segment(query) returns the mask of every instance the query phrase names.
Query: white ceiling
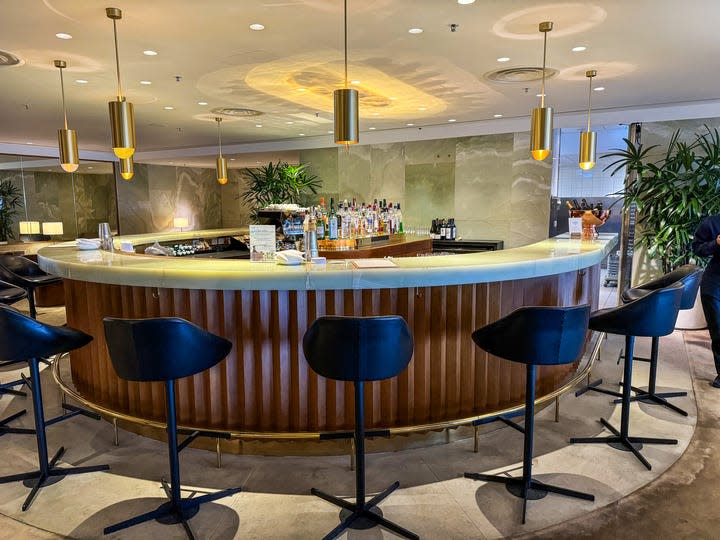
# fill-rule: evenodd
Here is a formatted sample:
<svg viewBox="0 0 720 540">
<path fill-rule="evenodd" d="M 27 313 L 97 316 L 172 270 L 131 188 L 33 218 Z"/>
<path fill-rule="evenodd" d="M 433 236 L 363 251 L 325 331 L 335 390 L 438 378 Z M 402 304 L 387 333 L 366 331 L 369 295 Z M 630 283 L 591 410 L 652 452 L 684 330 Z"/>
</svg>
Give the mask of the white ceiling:
<svg viewBox="0 0 720 540">
<path fill-rule="evenodd" d="M 107 103 L 116 92 L 112 23 L 104 14 L 106 5 L 123 9 L 123 19 L 118 22 L 121 76 L 128 100 L 134 103 L 138 153 L 158 162 L 169 154 L 181 159 L 185 148 L 203 147 L 187 155 L 211 154 L 217 142 L 217 128 L 210 110 L 216 107 L 245 107 L 263 112 L 261 116 L 223 120 L 223 144 L 229 148 L 253 142 L 282 141 L 267 149 L 299 148 L 298 138 L 332 143 L 332 90 L 342 83 L 342 0 L 107 0 L 0 0 L 2 23 L 0 49 L 18 55 L 23 65 L 0 68 L 0 143 L 56 146 L 56 129 L 62 126 L 59 73 L 52 60 L 66 59 L 65 81 L 70 127 L 77 130 L 81 151 L 110 151 Z M 470 123 L 521 121 L 524 127 L 530 110 L 538 103 L 539 83 L 500 84 L 489 82 L 483 75 L 495 69 L 542 65 L 542 36 L 536 27 L 540 21 L 551 20 L 556 24 L 548 39 L 548 67 L 559 71 L 547 84 L 548 103 L 559 113 L 574 114 L 579 127 L 589 94 L 585 70 L 598 69 L 595 85 L 607 90 L 593 93 L 593 110 L 601 111 L 713 101 L 719 97 L 720 3 L 716 0 L 639 0 L 557 1 L 481 0 L 462 6 L 455 0 L 349 0 L 349 77 L 361 93 L 361 140 L 409 127 L 463 134 Z M 249 29 L 252 22 L 265 24 L 263 32 Z M 58 31 L 73 35 L 69 41 L 54 37 Z M 411 27 L 423 28 L 422 34 L 408 34 Z M 143 55 L 146 49 L 157 50 L 158 56 Z M 583 52 L 570 51 L 579 44 L 588 48 Z M 452 23 L 460 25 L 456 32 L 449 30 Z"/>
</svg>

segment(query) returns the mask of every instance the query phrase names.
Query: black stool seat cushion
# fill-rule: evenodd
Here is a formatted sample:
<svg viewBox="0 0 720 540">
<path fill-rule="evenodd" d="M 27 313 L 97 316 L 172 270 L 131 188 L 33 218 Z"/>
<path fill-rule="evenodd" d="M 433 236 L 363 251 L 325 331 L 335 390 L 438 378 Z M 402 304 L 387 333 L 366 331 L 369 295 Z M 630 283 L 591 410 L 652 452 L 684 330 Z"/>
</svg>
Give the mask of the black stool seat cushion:
<svg viewBox="0 0 720 540">
<path fill-rule="evenodd" d="M 4 281 L 0 281 L 0 303 L 9 305 L 18 301 L 26 297 L 27 295 L 26 291 L 22 288 L 18 287 L 13 284 Z"/>
<path fill-rule="evenodd" d="M 692 309 L 695 303 L 703 272 L 699 267 L 691 264 L 686 264 L 654 280 L 642 284 L 636 287 L 628 289 L 622 294 L 622 301 L 626 303 L 636 300 L 645 296 L 651 291 L 663 288 L 678 282 L 682 283 L 684 287 L 680 308 L 682 310 Z"/>
<path fill-rule="evenodd" d="M 61 281 L 62 277 L 44 272 L 36 263 L 25 257 L 13 255 L 0 255 L 0 278 L 13 284 L 25 288 L 32 287 L 32 288 Z"/>
<path fill-rule="evenodd" d="M 11 307 L 0 304 L 0 361 L 16 361 L 51 356 L 55 354 L 66 352 L 82 347 L 92 341 L 93 337 L 73 328 L 48 325 L 26 316 Z"/>
<path fill-rule="evenodd" d="M 663 288 L 654 290 L 636 300 L 616 307 L 599 310 L 592 313 L 589 325 L 591 329 L 619 335 L 658 337 L 668 335 L 673 332 L 681 302 L 684 288 L 682 283 L 678 282 Z"/>
<path fill-rule="evenodd" d="M 316 373 L 328 379 L 357 382 L 383 380 L 396 376 L 406 368 L 413 354 L 413 338 L 406 321 L 400 316 L 349 317 L 339 316 L 324 316 L 315 320 L 305 334 L 303 341 L 303 349 L 307 362 Z"/>
<path fill-rule="evenodd" d="M 508 315 L 473 332 L 472 337 L 477 346 L 494 355 L 518 363 L 538 365 L 555 365 L 573 363 L 582 352 L 588 325 L 590 310 L 588 305 L 568 307 L 550 307 L 536 306 L 519 308 Z"/>
<path fill-rule="evenodd" d="M 145 319 L 124 319 L 104 317 L 105 335 L 113 366 L 120 378 L 132 381 L 168 381 L 196 374 L 212 367 L 225 358 L 232 348 L 231 342 L 213 334 L 184 319 L 171 317 L 164 317 Z"/>
</svg>

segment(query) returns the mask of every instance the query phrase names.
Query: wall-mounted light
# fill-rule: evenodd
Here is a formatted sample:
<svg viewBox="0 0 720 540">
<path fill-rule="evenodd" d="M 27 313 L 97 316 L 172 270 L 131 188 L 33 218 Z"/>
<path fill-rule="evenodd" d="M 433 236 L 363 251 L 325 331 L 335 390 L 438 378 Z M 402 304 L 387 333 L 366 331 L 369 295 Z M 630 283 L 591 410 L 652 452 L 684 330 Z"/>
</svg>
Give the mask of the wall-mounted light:
<svg viewBox="0 0 720 540">
<path fill-rule="evenodd" d="M 50 236 L 59 236 L 64 233 L 63 224 L 62 222 L 43 222 L 42 225 L 42 234 Z"/>
<path fill-rule="evenodd" d="M 534 159 L 540 161 L 546 159 L 550 154 L 551 150 L 553 115 L 552 107 L 545 107 L 545 82 L 546 64 L 547 34 L 553 29 L 553 23 L 549 21 L 539 23 L 539 31 L 543 33 L 544 37 L 543 53 L 542 76 L 542 84 L 540 96 L 540 106 L 533 109 L 532 113 L 531 128 L 531 154 Z"/>
<path fill-rule="evenodd" d="M 40 234 L 40 221 L 21 221 L 17 224 L 19 224 L 19 232 L 21 235 Z"/>
<path fill-rule="evenodd" d="M 67 172 L 75 172 L 79 166 L 79 157 L 76 132 L 75 130 L 68 129 L 68 125 L 64 90 L 63 69 L 67 67 L 65 60 L 54 60 L 54 66 L 59 68 L 60 74 L 63 113 L 64 119 L 64 128 L 58 130 L 59 158 L 62 169 Z"/>
<path fill-rule="evenodd" d="M 579 161 L 579 167 L 584 170 L 590 170 L 595 166 L 596 158 L 596 132 L 591 131 L 591 107 L 592 85 L 592 80 L 597 74 L 597 70 L 587 70 L 586 75 L 589 79 L 588 109 L 587 118 L 587 131 L 580 133 Z"/>
<path fill-rule="evenodd" d="M 135 134 L 133 105 L 125 99 L 122 93 L 120 74 L 116 21 L 122 18 L 122 13 L 119 8 L 106 8 L 106 14 L 113 22 L 117 80 L 117 98 L 118 99 L 108 102 L 112 137 L 112 144 L 113 150 L 116 156 L 121 159 L 129 158 L 134 154 L 136 145 Z"/>
<path fill-rule="evenodd" d="M 132 156 L 127 158 L 122 158 L 119 160 L 120 166 L 120 173 L 123 179 L 128 181 L 132 179 L 134 175 L 134 164 Z"/>
<path fill-rule="evenodd" d="M 348 87 L 347 62 L 348 49 L 347 44 L 347 0 L 344 0 L 344 88 L 340 89 L 336 89 L 333 93 L 334 97 L 334 133 L 335 143 L 348 145 L 359 143 L 359 95 L 357 90 Z"/>
<path fill-rule="evenodd" d="M 182 233 L 182 228 L 186 228 L 190 225 L 189 224 L 188 218 L 184 217 L 175 217 L 173 220 L 173 225 L 175 228 L 179 228 Z"/>
<path fill-rule="evenodd" d="M 218 132 L 219 154 L 216 160 L 216 177 L 219 184 L 224 185 L 228 182 L 227 165 L 227 161 L 222 155 L 221 128 L 222 117 L 215 117 L 215 121 L 217 122 Z"/>
</svg>

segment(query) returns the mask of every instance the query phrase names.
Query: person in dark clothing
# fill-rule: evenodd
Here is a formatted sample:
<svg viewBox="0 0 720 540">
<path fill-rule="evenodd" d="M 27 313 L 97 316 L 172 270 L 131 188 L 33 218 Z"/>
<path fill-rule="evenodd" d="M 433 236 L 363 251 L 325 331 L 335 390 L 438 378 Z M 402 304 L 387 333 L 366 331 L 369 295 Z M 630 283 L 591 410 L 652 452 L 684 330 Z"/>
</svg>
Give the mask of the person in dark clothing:
<svg viewBox="0 0 720 540">
<path fill-rule="evenodd" d="M 714 215 L 704 219 L 696 230 L 692 244 L 692 251 L 699 257 L 712 257 L 703 275 L 700 290 L 701 300 L 711 339 L 714 359 L 717 376 L 711 384 L 716 388 L 720 388 L 720 215 Z"/>
</svg>

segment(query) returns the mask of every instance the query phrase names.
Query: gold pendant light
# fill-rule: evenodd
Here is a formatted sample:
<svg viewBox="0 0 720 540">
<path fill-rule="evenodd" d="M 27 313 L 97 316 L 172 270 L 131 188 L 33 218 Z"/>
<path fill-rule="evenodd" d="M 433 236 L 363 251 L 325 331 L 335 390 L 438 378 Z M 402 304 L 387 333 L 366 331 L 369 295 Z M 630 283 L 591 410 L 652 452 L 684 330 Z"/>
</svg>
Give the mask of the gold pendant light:
<svg viewBox="0 0 720 540">
<path fill-rule="evenodd" d="M 334 133 L 335 143 L 349 145 L 359 143 L 359 95 L 357 90 L 348 87 L 347 64 L 347 0 L 344 0 L 344 88 L 335 90 L 334 93 Z"/>
<path fill-rule="evenodd" d="M 113 22 L 117 78 L 117 98 L 118 99 L 108 102 L 112 137 L 112 144 L 113 150 L 116 156 L 121 159 L 129 158 L 134 154 L 136 144 L 134 122 L 134 113 L 132 103 L 126 101 L 122 93 L 120 78 L 119 58 L 117 38 L 116 21 L 122 18 L 122 13 L 120 9 L 116 8 L 106 8 L 106 14 Z"/>
<path fill-rule="evenodd" d="M 216 160 L 216 176 L 217 180 L 220 185 L 224 185 L 228 183 L 227 164 L 227 160 L 222 156 L 222 152 L 221 131 L 220 126 L 222 121 L 222 117 L 215 117 L 215 121 L 217 122 L 218 130 L 219 151 L 219 155 Z"/>
<path fill-rule="evenodd" d="M 589 79 L 588 109 L 587 122 L 587 131 L 580 134 L 579 163 L 579 167 L 584 170 L 590 170 L 595 166 L 596 158 L 596 133 L 590 130 L 591 125 L 590 121 L 591 109 L 592 80 L 597 74 L 597 70 L 587 70 L 586 75 Z"/>
<path fill-rule="evenodd" d="M 79 166 L 79 155 L 78 151 L 76 131 L 68 129 L 68 125 L 65 100 L 63 74 L 62 70 L 68 66 L 64 60 L 54 60 L 54 66 L 60 69 L 61 90 L 64 120 L 64 128 L 58 130 L 59 156 L 60 163 L 63 170 L 71 173 L 76 171 Z"/>
<path fill-rule="evenodd" d="M 126 158 L 122 158 L 119 160 L 120 164 L 120 172 L 123 179 L 128 181 L 132 179 L 134 175 L 134 164 L 132 156 Z"/>
<path fill-rule="evenodd" d="M 539 23 L 539 31 L 544 34 L 543 58 L 542 73 L 542 83 L 540 99 L 540 106 L 533 109 L 532 113 L 531 128 L 531 154 L 534 159 L 540 161 L 546 159 L 550 154 L 551 150 L 553 115 L 552 107 L 545 107 L 545 74 L 546 62 L 547 34 L 553 29 L 553 23 L 549 21 Z"/>
</svg>

